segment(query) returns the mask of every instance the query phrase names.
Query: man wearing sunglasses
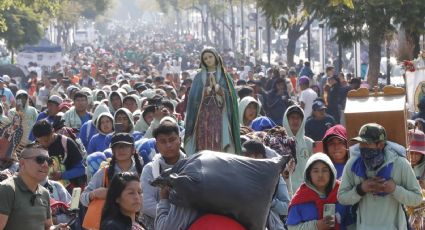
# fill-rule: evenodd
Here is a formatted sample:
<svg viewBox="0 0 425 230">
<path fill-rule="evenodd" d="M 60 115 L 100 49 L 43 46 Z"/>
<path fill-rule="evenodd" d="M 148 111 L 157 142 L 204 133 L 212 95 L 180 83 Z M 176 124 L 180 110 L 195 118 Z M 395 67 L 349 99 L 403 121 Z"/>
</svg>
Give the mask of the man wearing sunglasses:
<svg viewBox="0 0 425 230">
<path fill-rule="evenodd" d="M 21 153 L 19 163 L 19 174 L 0 183 L 0 229 L 8 230 L 9 229 L 32 229 L 36 230 L 53 229 L 69 229 L 64 225 L 53 226 L 52 221 L 49 198 L 49 192 L 44 187 L 39 185 L 45 178 L 48 175 L 50 159 L 47 151 L 35 145 L 27 145 Z"/>
</svg>

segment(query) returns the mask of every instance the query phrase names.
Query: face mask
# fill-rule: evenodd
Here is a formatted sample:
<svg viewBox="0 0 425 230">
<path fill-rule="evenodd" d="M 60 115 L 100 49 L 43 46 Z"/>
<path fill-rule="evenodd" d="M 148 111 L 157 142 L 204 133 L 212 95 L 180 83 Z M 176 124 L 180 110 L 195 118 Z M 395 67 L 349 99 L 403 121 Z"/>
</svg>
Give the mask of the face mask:
<svg viewBox="0 0 425 230">
<path fill-rule="evenodd" d="M 384 163 L 384 155 L 382 151 L 383 150 L 371 148 L 360 148 L 360 153 L 364 163 L 365 163 L 365 166 L 370 170 L 375 170 Z"/>
</svg>

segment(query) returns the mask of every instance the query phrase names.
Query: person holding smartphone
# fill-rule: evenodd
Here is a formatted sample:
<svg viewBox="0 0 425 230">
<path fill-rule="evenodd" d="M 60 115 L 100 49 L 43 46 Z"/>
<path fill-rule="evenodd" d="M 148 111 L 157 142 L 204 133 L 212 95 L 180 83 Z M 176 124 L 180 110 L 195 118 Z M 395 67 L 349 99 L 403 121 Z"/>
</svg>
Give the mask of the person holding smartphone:
<svg viewBox="0 0 425 230">
<path fill-rule="evenodd" d="M 304 176 L 304 182 L 294 195 L 289 206 L 287 224 L 289 230 L 308 229 L 316 229 L 321 230 L 332 229 L 336 229 L 340 230 L 345 229 L 354 222 L 349 214 L 350 206 L 344 206 L 338 203 L 337 194 L 340 182 L 336 178 L 337 173 L 329 156 L 323 153 L 316 153 L 309 158 L 306 164 Z"/>
</svg>

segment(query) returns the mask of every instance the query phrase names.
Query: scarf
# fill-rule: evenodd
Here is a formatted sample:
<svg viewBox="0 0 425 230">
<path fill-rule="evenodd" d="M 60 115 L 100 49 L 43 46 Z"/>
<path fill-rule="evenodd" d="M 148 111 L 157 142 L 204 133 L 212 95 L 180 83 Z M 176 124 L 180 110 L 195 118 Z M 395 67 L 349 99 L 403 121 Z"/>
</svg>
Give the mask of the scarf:
<svg viewBox="0 0 425 230">
<path fill-rule="evenodd" d="M 337 194 L 340 183 L 339 181 L 336 181 L 334 188 L 332 190 L 329 194 L 325 199 L 320 198 L 318 194 L 304 183 L 302 184 L 295 194 L 288 208 L 288 210 L 290 210 L 292 206 L 311 202 L 315 203 L 318 213 L 318 220 L 322 219 L 323 217 L 323 210 L 324 204 L 335 204 L 338 202 L 337 199 Z M 336 220 L 335 223 L 335 228 L 333 229 L 339 230 L 340 228 L 339 224 Z"/>
</svg>

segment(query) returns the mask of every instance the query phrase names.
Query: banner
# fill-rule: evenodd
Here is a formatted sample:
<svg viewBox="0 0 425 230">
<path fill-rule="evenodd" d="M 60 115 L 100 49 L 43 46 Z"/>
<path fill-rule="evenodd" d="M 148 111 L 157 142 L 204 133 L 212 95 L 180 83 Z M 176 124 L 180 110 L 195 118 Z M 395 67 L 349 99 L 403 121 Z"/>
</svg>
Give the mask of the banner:
<svg viewBox="0 0 425 230">
<path fill-rule="evenodd" d="M 408 110 L 411 112 L 415 112 L 419 111 L 417 105 L 422 97 L 425 96 L 425 62 L 423 58 L 419 58 L 413 61 L 415 67 L 415 71 L 411 72 L 410 71 L 406 71 L 406 88 L 408 104 Z"/>
</svg>

